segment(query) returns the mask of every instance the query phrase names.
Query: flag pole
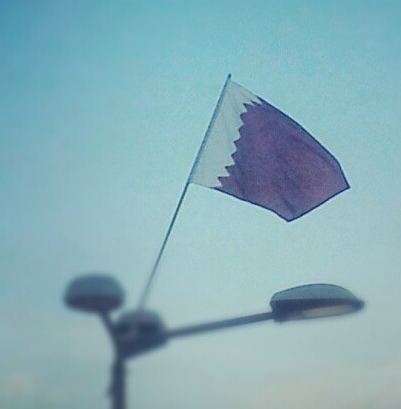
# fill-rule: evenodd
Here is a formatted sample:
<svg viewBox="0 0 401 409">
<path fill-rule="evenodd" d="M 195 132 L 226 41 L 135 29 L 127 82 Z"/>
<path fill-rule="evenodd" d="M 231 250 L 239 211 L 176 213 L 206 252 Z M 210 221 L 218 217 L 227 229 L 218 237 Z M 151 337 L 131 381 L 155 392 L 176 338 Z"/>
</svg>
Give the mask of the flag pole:
<svg viewBox="0 0 401 409">
<path fill-rule="evenodd" d="M 200 147 L 185 184 L 180 198 L 168 228 L 162 244 L 143 292 L 140 299 L 139 305 L 139 309 L 142 309 L 146 301 L 151 288 L 162 256 L 176 220 L 181 207 L 189 187 L 190 182 L 195 169 L 200 157 L 200 155 L 204 148 L 210 132 L 214 123 L 225 93 L 226 88 L 231 78 L 231 74 L 228 74 L 217 103 L 210 122 L 206 131 Z"/>
</svg>

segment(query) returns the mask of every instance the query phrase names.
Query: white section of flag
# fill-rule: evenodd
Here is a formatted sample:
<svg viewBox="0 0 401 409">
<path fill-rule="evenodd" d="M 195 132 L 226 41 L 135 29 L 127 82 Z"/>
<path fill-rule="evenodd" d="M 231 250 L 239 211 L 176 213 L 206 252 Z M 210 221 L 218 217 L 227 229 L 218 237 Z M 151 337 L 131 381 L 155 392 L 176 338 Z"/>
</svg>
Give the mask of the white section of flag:
<svg viewBox="0 0 401 409">
<path fill-rule="evenodd" d="M 218 177 L 229 176 L 226 167 L 235 164 L 231 155 L 235 153 L 236 149 L 234 142 L 240 138 L 239 128 L 242 126 L 241 114 L 246 111 L 244 104 L 260 103 L 259 98 L 249 91 L 229 79 L 223 92 L 222 99 L 208 134 L 205 137 L 205 141 L 200 151 L 191 177 L 190 182 L 211 188 L 222 187 Z"/>
</svg>

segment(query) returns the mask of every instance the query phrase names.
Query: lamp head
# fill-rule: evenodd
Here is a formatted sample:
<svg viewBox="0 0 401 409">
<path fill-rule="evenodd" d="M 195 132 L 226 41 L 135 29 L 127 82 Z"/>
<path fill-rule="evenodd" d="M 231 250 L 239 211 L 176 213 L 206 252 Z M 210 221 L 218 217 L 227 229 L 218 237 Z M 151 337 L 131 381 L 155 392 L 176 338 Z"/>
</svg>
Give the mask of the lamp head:
<svg viewBox="0 0 401 409">
<path fill-rule="evenodd" d="M 108 275 L 95 273 L 96 274 L 88 274 L 77 278 L 72 281 L 67 288 L 65 295 L 65 302 L 69 307 L 89 312 L 104 314 L 118 308 L 122 305 L 124 297 L 124 293 L 120 284 L 112 277 Z"/>
<path fill-rule="evenodd" d="M 272 308 L 275 320 L 280 322 L 292 320 L 296 320 L 318 318 L 342 315 L 358 311 L 363 307 L 364 303 L 348 290 L 340 286 L 328 284 L 312 284 L 310 285 L 305 285 L 292 288 L 276 293 L 272 298 L 270 303 Z"/>
</svg>

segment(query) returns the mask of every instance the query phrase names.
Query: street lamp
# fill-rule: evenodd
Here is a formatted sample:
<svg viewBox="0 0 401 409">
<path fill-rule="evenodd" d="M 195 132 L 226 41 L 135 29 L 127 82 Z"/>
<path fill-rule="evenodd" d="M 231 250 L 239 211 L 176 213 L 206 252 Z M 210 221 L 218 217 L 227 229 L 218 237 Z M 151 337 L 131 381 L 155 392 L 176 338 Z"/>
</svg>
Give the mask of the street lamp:
<svg viewBox="0 0 401 409">
<path fill-rule="evenodd" d="M 114 349 L 114 363 L 112 373 L 112 382 L 110 391 L 112 403 L 112 409 L 125 409 L 125 371 L 124 364 L 126 360 L 165 345 L 170 340 L 174 338 L 194 335 L 254 323 L 271 320 L 279 322 L 336 316 L 355 312 L 361 309 L 364 303 L 349 291 L 340 286 L 328 284 L 314 284 L 295 287 L 276 293 L 271 299 L 270 303 L 272 310 L 268 312 L 201 324 L 192 325 L 174 329 L 166 329 L 159 315 L 152 311 L 141 309 L 134 310 L 123 313 L 115 322 L 110 319 L 110 312 L 120 307 L 123 303 L 124 293 L 120 284 L 110 276 L 102 274 L 89 274 L 73 280 L 68 287 L 65 296 L 65 302 L 69 307 L 80 310 L 99 314 L 110 336 Z"/>
<path fill-rule="evenodd" d="M 272 298 L 270 303 L 274 315 L 274 319 L 279 322 L 286 321 L 319 318 L 343 315 L 357 311 L 363 307 L 364 303 L 348 290 L 340 286 L 328 284 L 312 284 L 292 288 L 276 293 Z"/>
</svg>

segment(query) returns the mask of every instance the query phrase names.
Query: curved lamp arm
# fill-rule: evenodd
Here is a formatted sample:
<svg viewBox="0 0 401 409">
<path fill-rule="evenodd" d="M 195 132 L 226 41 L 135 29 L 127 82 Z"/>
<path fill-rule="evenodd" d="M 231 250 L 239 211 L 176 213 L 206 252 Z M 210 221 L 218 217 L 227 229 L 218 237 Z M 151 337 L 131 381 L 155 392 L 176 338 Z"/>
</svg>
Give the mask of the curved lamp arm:
<svg viewBox="0 0 401 409">
<path fill-rule="evenodd" d="M 116 335 L 114 331 L 114 327 L 109 315 L 106 313 L 101 313 L 100 315 L 99 313 L 102 323 L 103 321 L 104 327 L 105 327 L 113 345 L 114 350 L 117 356 L 118 354 L 118 344 L 116 339 Z"/>
</svg>

